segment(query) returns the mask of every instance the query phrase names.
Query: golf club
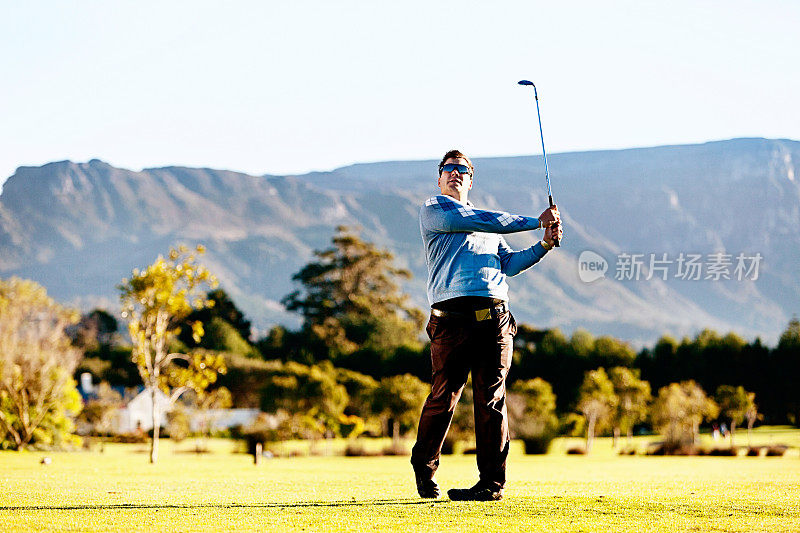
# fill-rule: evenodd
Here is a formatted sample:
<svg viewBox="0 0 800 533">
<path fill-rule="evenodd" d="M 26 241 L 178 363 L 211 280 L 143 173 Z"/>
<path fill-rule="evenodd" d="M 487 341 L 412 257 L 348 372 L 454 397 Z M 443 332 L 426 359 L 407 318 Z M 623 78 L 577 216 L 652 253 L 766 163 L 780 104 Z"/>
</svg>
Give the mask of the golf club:
<svg viewBox="0 0 800 533">
<path fill-rule="evenodd" d="M 538 93 L 535 85 L 533 82 L 526 80 L 522 80 L 517 83 L 524 86 L 532 86 L 534 90 L 534 94 L 536 102 L 537 114 L 544 160 L 549 202 L 550 207 L 554 207 L 555 205 L 553 201 L 546 155 L 544 144 L 542 127 L 538 101 Z M 554 236 L 554 246 L 559 247 L 560 245 L 560 239 Z"/>
</svg>

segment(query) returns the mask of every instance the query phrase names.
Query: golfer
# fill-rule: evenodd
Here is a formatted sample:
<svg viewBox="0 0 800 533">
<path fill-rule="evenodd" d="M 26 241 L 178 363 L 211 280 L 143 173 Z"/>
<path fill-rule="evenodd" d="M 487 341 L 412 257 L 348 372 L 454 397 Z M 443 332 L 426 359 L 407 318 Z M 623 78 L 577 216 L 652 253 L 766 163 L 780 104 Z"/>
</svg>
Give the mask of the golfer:
<svg viewBox="0 0 800 533">
<path fill-rule="evenodd" d="M 509 310 L 506 277 L 518 274 L 538 262 L 562 235 L 558 207 L 548 208 L 537 218 L 475 208 L 467 199 L 473 184 L 474 168 L 469 159 L 456 149 L 445 154 L 439 165 L 438 185 L 442 193 L 428 199 L 420 210 L 420 227 L 426 253 L 428 269 L 427 294 L 431 309 L 427 332 L 431 340 L 432 378 L 431 392 L 425 401 L 411 458 L 419 494 L 422 498 L 437 498 L 441 494 L 434 475 L 438 467 L 441 450 L 457 404 L 470 372 L 472 373 L 479 482 L 471 488 L 448 490 L 451 500 L 493 501 L 502 499 L 509 443 L 505 382 L 511 363 L 516 323 Z M 515 251 L 510 248 L 501 234 L 532 230 L 546 228 L 543 240 L 524 250 Z"/>
</svg>

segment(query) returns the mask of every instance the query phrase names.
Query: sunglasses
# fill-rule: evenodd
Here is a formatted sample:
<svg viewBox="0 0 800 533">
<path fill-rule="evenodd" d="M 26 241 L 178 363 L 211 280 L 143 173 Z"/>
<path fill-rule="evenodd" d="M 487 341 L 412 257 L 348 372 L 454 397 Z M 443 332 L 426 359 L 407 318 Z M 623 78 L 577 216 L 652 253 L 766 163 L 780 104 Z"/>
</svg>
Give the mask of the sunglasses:
<svg viewBox="0 0 800 533">
<path fill-rule="evenodd" d="M 446 164 L 442 166 L 441 171 L 446 172 L 451 172 L 456 169 L 461 175 L 467 174 L 471 174 L 469 167 L 465 165 L 459 164 Z"/>
</svg>

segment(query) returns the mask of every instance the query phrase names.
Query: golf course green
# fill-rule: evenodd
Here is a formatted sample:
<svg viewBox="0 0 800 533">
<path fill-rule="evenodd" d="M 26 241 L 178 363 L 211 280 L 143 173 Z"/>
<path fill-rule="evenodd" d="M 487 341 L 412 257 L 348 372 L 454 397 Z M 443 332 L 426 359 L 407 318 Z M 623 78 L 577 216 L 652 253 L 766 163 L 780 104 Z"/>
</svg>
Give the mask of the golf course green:
<svg viewBox="0 0 800 533">
<path fill-rule="evenodd" d="M 165 440 L 159 464 L 149 465 L 144 445 L 107 444 L 102 452 L 0 452 L 0 522 L 4 531 L 240 531 L 290 530 L 323 531 L 505 531 L 800 531 L 800 461 L 796 447 L 782 457 L 684 457 L 618 456 L 611 448 L 610 439 L 598 439 L 592 456 L 566 455 L 569 442 L 557 441 L 547 456 L 524 456 L 515 443 L 509 462 L 509 480 L 503 501 L 494 503 L 449 502 L 446 497 L 438 500 L 418 499 L 407 457 L 363 457 L 311 456 L 265 459 L 256 467 L 251 456 L 233 452 L 232 441 L 212 441 L 212 453 L 192 454 L 189 440 L 177 446 Z M 437 478 L 443 489 L 469 486 L 477 479 L 474 455 L 444 456 Z M 796 445 L 800 431 L 754 432 L 754 441 L 765 444 L 781 442 Z"/>
</svg>

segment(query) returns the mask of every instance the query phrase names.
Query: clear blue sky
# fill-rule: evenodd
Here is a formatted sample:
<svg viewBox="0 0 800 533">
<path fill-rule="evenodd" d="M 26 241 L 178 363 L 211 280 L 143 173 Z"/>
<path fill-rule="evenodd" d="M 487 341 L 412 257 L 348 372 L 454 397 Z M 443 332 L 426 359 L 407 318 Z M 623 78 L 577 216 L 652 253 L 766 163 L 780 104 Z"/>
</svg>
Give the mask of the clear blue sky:
<svg viewBox="0 0 800 533">
<path fill-rule="evenodd" d="M 82 161 L 97 157 L 118 166 L 136 169 L 168 165 L 208 166 L 260 173 L 287 174 L 329 169 L 356 162 L 438 158 L 447 148 L 458 147 L 474 157 L 540 153 L 535 105 L 530 90 L 515 85 L 521 77 L 535 81 L 539 91 L 547 152 L 690 143 L 744 136 L 800 138 L 800 1 L 735 1 L 435 2 L 244 1 L 230 2 L 73 1 L 27 2 L 0 0 L 0 74 L 0 183 L 18 167 L 66 159 Z"/>
</svg>

